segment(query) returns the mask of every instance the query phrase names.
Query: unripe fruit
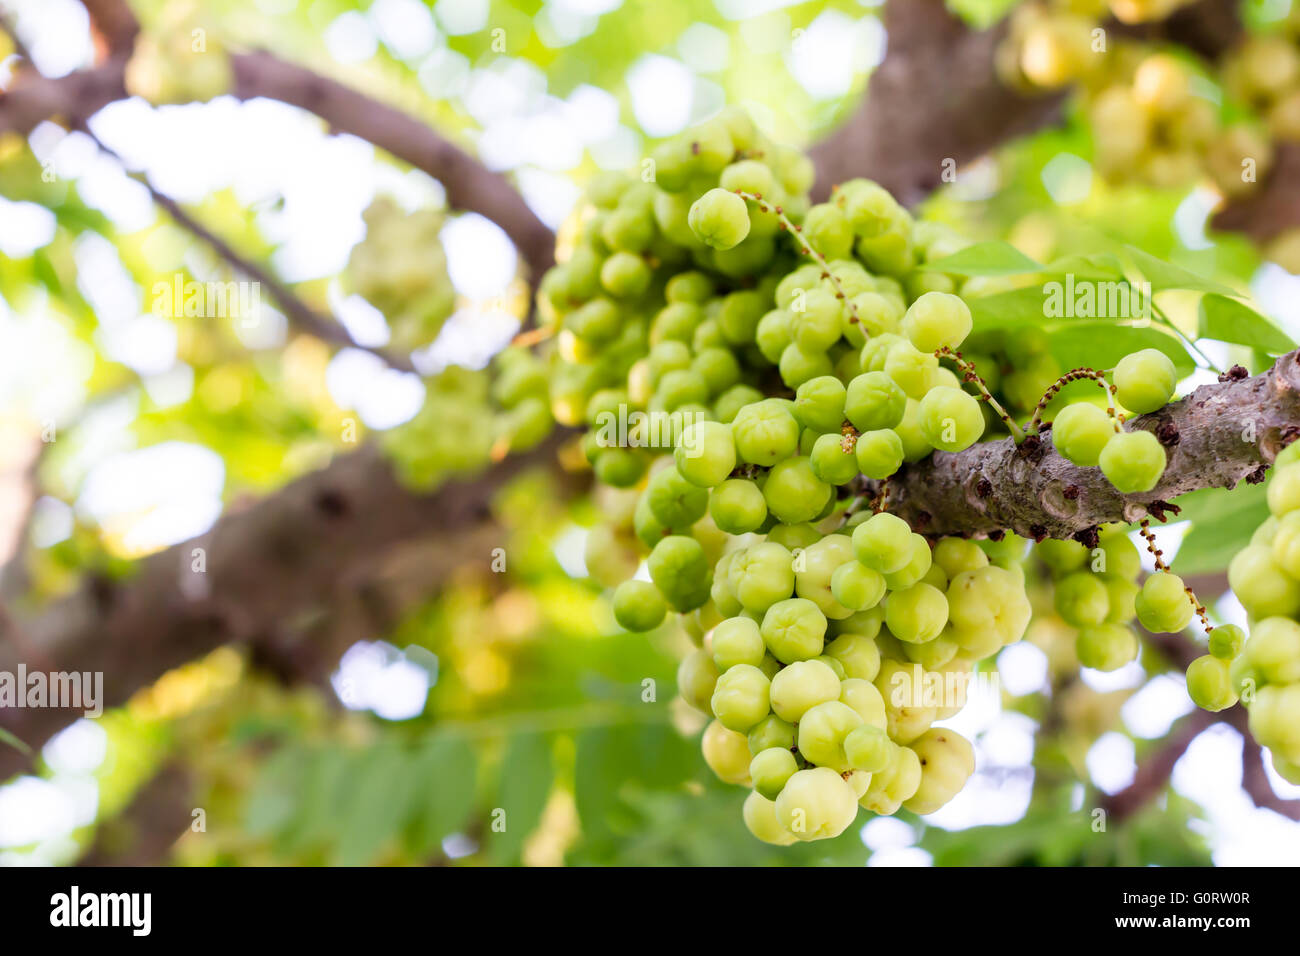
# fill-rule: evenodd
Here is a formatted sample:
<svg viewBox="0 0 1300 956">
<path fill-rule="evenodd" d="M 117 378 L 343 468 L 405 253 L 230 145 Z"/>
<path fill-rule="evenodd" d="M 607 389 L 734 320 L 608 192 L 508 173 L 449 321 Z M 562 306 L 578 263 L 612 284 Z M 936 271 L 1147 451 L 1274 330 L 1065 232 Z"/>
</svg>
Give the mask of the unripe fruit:
<svg viewBox="0 0 1300 956">
<path fill-rule="evenodd" d="M 727 729 L 719 720 L 713 720 L 706 729 L 702 738 L 702 752 L 706 763 L 719 779 L 726 783 L 746 785 L 749 781 L 749 765 L 751 760 L 746 735 Z"/>
<path fill-rule="evenodd" d="M 1071 463 L 1085 467 L 1097 465 L 1102 451 L 1116 433 L 1111 419 L 1106 410 L 1087 402 L 1077 402 L 1066 406 L 1056 416 L 1052 424 L 1051 435 L 1054 446 Z"/>
<path fill-rule="evenodd" d="M 787 782 L 775 803 L 776 817 L 783 827 L 802 842 L 835 837 L 844 831 L 855 819 L 858 806 L 853 790 L 835 771 L 823 766 L 796 772 Z"/>
<path fill-rule="evenodd" d="M 1193 660 L 1187 669 L 1187 685 L 1189 696 L 1197 706 L 1208 711 L 1217 712 L 1225 709 L 1236 703 L 1238 698 L 1232 687 L 1229 672 L 1229 663 L 1211 655 L 1204 655 Z"/>
<path fill-rule="evenodd" d="M 712 659 L 719 672 L 723 672 L 734 666 L 745 664 L 757 667 L 762 663 L 766 650 L 758 624 L 749 618 L 734 617 L 723 621 L 714 628 L 711 639 Z"/>
<path fill-rule="evenodd" d="M 783 720 L 796 724 L 809 709 L 818 704 L 838 699 L 840 692 L 840 680 L 826 663 L 818 660 L 805 660 L 796 662 L 782 669 L 771 682 L 771 710 Z"/>
<path fill-rule="evenodd" d="M 1235 625 L 1220 625 L 1211 631 L 1209 637 L 1209 650 L 1214 657 L 1230 662 L 1236 659 L 1241 653 L 1244 644 L 1245 636 L 1241 628 Z"/>
<path fill-rule="evenodd" d="M 948 386 L 937 386 L 928 391 L 920 401 L 919 412 L 921 430 L 927 441 L 935 448 L 950 452 L 959 452 L 975 443 L 984 431 L 984 419 L 980 404 L 973 396 L 959 388 Z"/>
<path fill-rule="evenodd" d="M 627 580 L 619 585 L 613 596 L 613 612 L 619 625 L 629 631 L 643 632 L 652 630 L 664 621 L 667 611 L 667 607 L 663 597 L 655 586 L 648 582 L 636 580 Z"/>
<path fill-rule="evenodd" d="M 930 728 L 908 747 L 918 756 L 921 767 L 921 778 L 914 794 L 903 803 L 906 809 L 921 815 L 935 812 L 951 800 L 963 787 L 975 769 L 975 758 L 972 746 L 964 737 L 948 728 Z"/>
<path fill-rule="evenodd" d="M 863 432 L 858 438 L 855 445 L 855 458 L 858 469 L 870 479 L 883 480 L 894 474 L 902 464 L 904 456 L 903 444 L 897 432 L 890 428 Z"/>
<path fill-rule="evenodd" d="M 1270 683 L 1285 684 L 1300 681 L 1300 624 L 1286 617 L 1269 617 L 1255 624 L 1249 639 L 1244 646 L 1244 653 L 1249 662 L 1262 679 Z"/>
<path fill-rule="evenodd" d="M 714 487 L 725 481 L 736 465 L 736 451 L 730 427 L 719 422 L 701 421 L 689 425 L 683 430 L 675 450 L 674 456 L 678 472 L 690 483 L 700 487 Z"/>
<path fill-rule="evenodd" d="M 1121 358 L 1114 371 L 1117 400 L 1126 408 L 1136 413 L 1144 413 L 1154 411 L 1166 405 L 1173 396 L 1177 381 L 1175 366 L 1170 358 L 1156 349 L 1144 349 Z"/>
<path fill-rule="evenodd" d="M 847 679 L 862 679 L 873 682 L 879 671 L 881 663 L 880 651 L 872 637 L 854 633 L 842 633 L 825 646 L 825 654 L 839 660 L 843 666 Z"/>
<path fill-rule="evenodd" d="M 1125 625 L 1104 623 L 1082 627 L 1076 638 L 1076 651 L 1082 666 L 1102 671 L 1113 671 L 1136 659 L 1138 651 L 1137 636 Z"/>
<path fill-rule="evenodd" d="M 798 723 L 798 745 L 800 752 L 806 759 L 820 767 L 827 767 L 837 772 L 842 772 L 852 769 L 844 751 L 844 740 L 851 731 L 864 723 L 863 719 L 851 706 L 837 700 L 820 703 L 809 709 Z"/>
<path fill-rule="evenodd" d="M 822 652 L 827 619 L 813 602 L 802 598 L 793 598 L 776 602 L 765 613 L 761 627 L 763 638 L 769 650 L 777 660 L 787 664 L 816 657 Z"/>
<path fill-rule="evenodd" d="M 769 713 L 769 680 L 757 667 L 746 664 L 739 664 L 731 667 L 721 674 L 716 683 L 710 703 L 710 708 L 719 721 L 728 729 L 745 733 Z"/>
<path fill-rule="evenodd" d="M 1179 633 L 1190 623 L 1194 610 L 1181 578 L 1169 572 L 1159 572 L 1147 578 L 1135 600 L 1135 611 L 1142 626 L 1153 633 Z"/>
<path fill-rule="evenodd" d="M 791 776 L 797 772 L 798 766 L 794 754 L 787 748 L 769 748 L 758 753 L 752 760 L 749 767 L 749 772 L 755 791 L 770 800 L 775 800 Z"/>
<path fill-rule="evenodd" d="M 908 309 L 902 321 L 902 331 L 918 350 L 925 353 L 932 353 L 944 346 L 956 350 L 972 329 L 972 318 L 970 309 L 960 297 L 942 292 L 927 292 L 919 297 Z"/>
<path fill-rule="evenodd" d="M 874 515 L 855 528 L 852 537 L 853 548 L 858 561 L 870 568 L 886 574 L 902 570 L 913 557 L 912 530 L 904 520 L 894 515 L 883 512 Z"/>
<path fill-rule="evenodd" d="M 775 803 L 756 791 L 749 794 L 743 804 L 742 817 L 747 828 L 753 836 L 766 843 L 778 846 L 787 846 L 797 842 L 797 837 L 782 825 L 776 815 Z"/>
<path fill-rule="evenodd" d="M 697 649 L 688 654 L 680 663 L 677 673 L 677 683 L 679 692 L 685 701 L 695 709 L 706 713 L 710 712 L 710 701 L 720 674 L 711 657 L 702 650 Z"/>
<path fill-rule="evenodd" d="M 714 248 L 724 250 L 733 248 L 746 238 L 750 230 L 750 220 L 745 200 L 736 194 L 721 188 L 715 188 L 708 191 L 691 205 L 688 217 L 690 228 L 701 241 Z"/>
<path fill-rule="evenodd" d="M 1157 438 L 1148 431 L 1133 431 L 1114 435 L 1102 450 L 1099 460 L 1102 472 L 1116 489 L 1125 494 L 1149 491 L 1155 487 L 1163 474 L 1166 462 L 1165 453 Z"/>
</svg>

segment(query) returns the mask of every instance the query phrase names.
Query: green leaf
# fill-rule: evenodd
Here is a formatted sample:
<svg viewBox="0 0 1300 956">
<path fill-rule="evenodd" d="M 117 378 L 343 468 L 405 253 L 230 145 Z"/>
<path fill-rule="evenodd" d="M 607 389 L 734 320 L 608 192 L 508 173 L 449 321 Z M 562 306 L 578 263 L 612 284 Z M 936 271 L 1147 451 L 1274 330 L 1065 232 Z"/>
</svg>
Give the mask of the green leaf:
<svg viewBox="0 0 1300 956">
<path fill-rule="evenodd" d="M 1105 369 L 1113 368 L 1124 356 L 1141 349 L 1152 348 L 1159 350 L 1172 360 L 1180 377 L 1191 374 L 1196 366 L 1179 340 L 1156 327 L 1142 327 L 1109 325 L 1102 328 L 1095 319 L 1052 328 L 1049 335 L 1049 346 L 1054 356 L 1063 369 L 1086 367 Z"/>
<path fill-rule="evenodd" d="M 25 754 L 30 755 L 32 751 L 31 747 L 11 732 L 3 728 L 0 728 L 0 742 L 9 746 Z"/>
<path fill-rule="evenodd" d="M 551 791 L 554 776 L 551 741 L 547 735 L 539 733 L 520 733 L 510 739 L 501 764 L 498 805 L 504 812 L 505 830 L 492 830 L 488 838 L 491 857 L 498 865 L 516 861 L 525 840 L 539 822 Z"/>
<path fill-rule="evenodd" d="M 1230 297 L 1237 297 L 1239 293 L 1212 280 L 1206 279 L 1178 266 L 1163 261 L 1131 245 L 1126 245 L 1125 249 L 1136 267 L 1151 285 L 1153 293 L 1170 289 L 1178 289 L 1216 293 Z"/>
<path fill-rule="evenodd" d="M 987 330 L 1011 328 L 1025 325 L 1042 326 L 1045 321 L 1045 294 L 1041 285 L 1036 285 L 969 300 L 975 330 Z"/>
<path fill-rule="evenodd" d="M 946 257 L 927 263 L 922 267 L 926 270 L 961 276 L 994 276 L 1027 274 L 1041 271 L 1043 266 L 1004 241 L 997 240 L 976 243 Z"/>
<path fill-rule="evenodd" d="M 1254 530 L 1269 517 L 1265 484 L 1250 485 L 1243 482 L 1233 489 L 1204 489 L 1179 497 L 1175 503 L 1184 510 L 1173 520 L 1190 520 L 1193 526 L 1183 539 L 1173 561 L 1175 572 L 1182 574 L 1198 574 L 1216 572 L 1225 568 L 1236 552 L 1247 545 Z M 1217 599 L 1217 595 L 1200 595 L 1205 600 Z"/>
<path fill-rule="evenodd" d="M 1210 294 L 1201 299 L 1197 334 L 1201 337 L 1251 347 L 1275 354 L 1286 352 L 1295 347 L 1295 343 L 1266 317 L 1237 300 L 1216 294 Z"/>
<path fill-rule="evenodd" d="M 1044 275 L 1060 276 L 1073 275 L 1076 280 L 1103 281 L 1117 281 L 1124 278 L 1123 266 L 1117 257 L 1107 253 L 1069 255 L 1053 261 L 1042 267 Z"/>
<path fill-rule="evenodd" d="M 449 734 L 436 737 L 415 757 L 418 805 L 413 826 L 413 844 L 417 853 L 430 853 L 438 848 L 445 837 L 457 831 L 466 821 L 474 807 L 476 788 L 476 758 L 473 750 L 463 738 Z"/>
<path fill-rule="evenodd" d="M 335 861 L 342 866 L 357 866 L 373 862 L 375 858 L 406 824 L 410 812 L 416 781 L 412 771 L 409 753 L 395 742 L 372 747 L 354 760 L 341 818 L 341 831 L 335 851 Z"/>
</svg>

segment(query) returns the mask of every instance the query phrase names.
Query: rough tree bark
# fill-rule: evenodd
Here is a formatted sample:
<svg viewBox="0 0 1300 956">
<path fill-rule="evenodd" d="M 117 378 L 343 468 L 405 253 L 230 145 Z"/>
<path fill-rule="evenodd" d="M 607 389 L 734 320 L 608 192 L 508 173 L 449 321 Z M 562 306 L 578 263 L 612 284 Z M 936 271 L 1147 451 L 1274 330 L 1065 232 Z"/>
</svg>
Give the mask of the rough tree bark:
<svg viewBox="0 0 1300 956">
<path fill-rule="evenodd" d="M 1011 438 L 978 444 L 958 454 L 938 452 L 920 463 L 909 465 L 888 481 L 888 508 L 927 534 L 983 535 L 1008 530 L 1030 538 L 1069 538 L 1110 521 L 1133 522 L 1149 514 L 1162 521 L 1166 505 L 1178 496 L 1200 488 L 1233 487 L 1241 480 L 1259 480 L 1280 449 L 1300 434 L 1300 351 L 1281 356 L 1270 370 L 1250 378 L 1225 375 L 1224 381 L 1199 387 L 1194 393 L 1160 410 L 1131 420 L 1126 427 L 1154 432 L 1165 447 L 1168 463 L 1160 482 L 1149 493 L 1120 494 L 1096 467 L 1072 466 L 1052 445 L 1050 430 L 1017 446 Z"/>
</svg>

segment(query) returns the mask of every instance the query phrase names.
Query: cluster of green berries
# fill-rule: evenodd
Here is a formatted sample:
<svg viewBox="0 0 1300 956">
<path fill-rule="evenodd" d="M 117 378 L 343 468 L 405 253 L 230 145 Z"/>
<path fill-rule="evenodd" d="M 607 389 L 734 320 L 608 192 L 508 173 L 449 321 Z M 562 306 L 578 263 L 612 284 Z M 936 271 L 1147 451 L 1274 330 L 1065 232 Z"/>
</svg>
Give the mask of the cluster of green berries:
<svg viewBox="0 0 1300 956">
<path fill-rule="evenodd" d="M 1163 446 L 1152 432 L 1139 429 L 1125 431 L 1107 409 L 1090 402 L 1080 401 L 1066 405 L 1056 413 L 1051 430 L 1054 446 L 1066 459 L 1079 466 L 1098 466 L 1116 490 L 1126 494 L 1147 492 L 1153 489 L 1163 475 L 1167 461 Z M 1152 412 L 1165 406 L 1173 397 L 1177 382 L 1175 366 L 1168 356 L 1156 349 L 1144 349 L 1120 359 L 1113 373 L 1115 399 L 1127 410 L 1136 413 Z"/>
<path fill-rule="evenodd" d="M 1132 627 L 1133 619 L 1138 616 L 1136 604 L 1141 592 L 1137 583 L 1141 570 L 1139 551 L 1120 526 L 1104 526 L 1099 531 L 1097 546 L 1091 549 L 1074 540 L 1045 540 L 1035 545 L 1035 553 L 1052 575 L 1055 610 L 1066 623 L 1076 629 L 1075 646 L 1078 659 L 1083 666 L 1103 671 L 1115 670 L 1135 660 L 1139 649 L 1138 638 Z"/>
<path fill-rule="evenodd" d="M 960 701 L 923 699 L 922 686 L 964 674 L 1024 634 L 1031 612 L 1020 562 L 1027 543 L 1011 534 L 998 542 L 930 541 L 870 497 L 902 467 L 938 451 L 959 453 L 984 437 L 993 419 L 956 354 L 973 330 L 965 282 L 927 267 L 967 245 L 951 229 L 914 221 L 884 189 L 863 179 L 841 184 L 826 204 L 808 204 L 811 170 L 803 156 L 767 141 L 741 111 L 729 110 L 655 150 L 644 178 L 601 174 L 588 189 L 588 202 L 562 234 L 560 262 L 541 282 L 538 311 L 554 335 L 527 380 L 548 382 L 551 415 L 563 424 L 585 428 L 581 444 L 611 515 L 611 527 L 588 538 L 588 562 L 605 582 L 614 568 L 627 577 L 613 590 L 613 612 L 621 627 L 640 632 L 660 627 L 672 612 L 697 646 L 678 671 L 682 698 L 713 718 L 702 741 L 706 760 L 721 779 L 754 786 L 743 815 L 757 837 L 777 843 L 833 837 L 851 824 L 860 806 L 878 813 L 932 812 L 957 793 L 974 768 L 969 743 L 933 723 L 955 713 Z M 1117 584 L 1113 619 L 1106 584 L 1089 579 L 1103 590 L 1103 607 L 1078 614 L 1092 666 L 1117 667 L 1135 653 L 1133 598 Z M 1036 379 L 1010 380 L 1029 411 L 1060 371 L 1040 360 Z M 1105 547 L 1136 593 L 1137 553 L 1124 537 L 1107 535 Z M 1129 409 L 1150 400 L 1147 369 L 1129 381 L 1130 361 L 1116 379 Z M 1037 335 L 995 344 L 1005 354 L 1051 355 Z M 1106 471 L 1116 484 L 1143 484 L 1118 467 Z M 1143 466 L 1127 451 L 1114 457 L 1132 472 Z"/>
<path fill-rule="evenodd" d="M 1233 557 L 1228 573 L 1230 587 L 1248 613 L 1249 639 L 1243 641 L 1242 630 L 1232 626 L 1215 627 L 1210 633 L 1210 654 L 1193 661 L 1187 675 L 1189 692 L 1200 707 L 1218 711 L 1240 700 L 1248 708 L 1251 733 L 1261 745 L 1270 749 L 1275 770 L 1291 783 L 1300 783 L 1300 502 L 1300 445 L 1294 444 L 1279 453 L 1266 491 L 1270 514 L 1253 535 L 1250 544 Z"/>
<path fill-rule="evenodd" d="M 553 430 L 545 363 L 525 349 L 513 347 L 503 351 L 494 359 L 495 374 L 453 366 L 425 380 L 426 396 L 419 412 L 409 421 L 384 433 L 380 442 L 400 481 L 409 488 L 427 491 L 448 477 L 473 473 L 506 454 L 525 451 L 542 442 Z"/>
<path fill-rule="evenodd" d="M 360 295 L 383 314 L 388 322 L 393 349 L 408 351 L 427 345 L 433 341 L 454 309 L 455 293 L 447 271 L 447 260 L 439 238 L 444 218 L 439 211 L 428 209 L 408 213 L 389 197 L 382 196 L 375 199 L 362 214 L 366 227 L 365 237 L 351 251 L 344 275 L 345 289 Z"/>
<path fill-rule="evenodd" d="M 1022 638 L 1031 612 L 1017 555 L 999 565 L 974 541 L 944 538 L 933 546 L 896 516 L 878 512 L 825 535 L 810 525 L 782 525 L 764 539 L 726 551 L 713 570 L 710 600 L 717 619 L 680 666 L 677 679 L 683 699 L 713 718 L 703 738 L 704 759 L 721 780 L 753 787 L 743 810 L 746 823 L 757 838 L 778 844 L 835 837 L 853 822 L 859 808 L 890 815 L 902 807 L 920 814 L 934 813 L 960 791 L 975 768 L 971 745 L 952 730 L 931 725 L 960 711 L 975 662 Z M 639 590 L 644 582 L 632 581 L 618 588 L 615 601 Z"/>
</svg>

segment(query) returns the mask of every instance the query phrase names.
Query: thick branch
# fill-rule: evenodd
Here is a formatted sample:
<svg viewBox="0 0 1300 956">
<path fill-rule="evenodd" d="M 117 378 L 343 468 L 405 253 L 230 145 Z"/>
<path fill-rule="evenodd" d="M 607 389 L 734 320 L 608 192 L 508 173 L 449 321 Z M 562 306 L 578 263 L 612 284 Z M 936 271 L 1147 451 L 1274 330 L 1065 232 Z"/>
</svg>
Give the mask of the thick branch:
<svg viewBox="0 0 1300 956">
<path fill-rule="evenodd" d="M 264 52 L 231 55 L 235 83 L 232 92 L 241 99 L 265 97 L 298 106 L 323 118 L 333 131 L 348 133 L 366 140 L 431 175 L 443 184 L 451 208 L 476 212 L 498 224 L 514 242 L 528 267 L 533 286 L 554 261 L 554 234 L 534 213 L 505 177 L 490 170 L 416 118 L 328 78 Z M 123 58 L 114 58 L 95 68 L 54 79 L 33 77 L 0 96 L 0 132 L 13 131 L 25 135 L 41 122 L 61 118 L 73 125 L 82 125 L 107 104 L 126 97 Z"/>
<path fill-rule="evenodd" d="M 1177 762 L 1198 735 L 1220 719 L 1214 714 L 1198 709 L 1180 720 L 1157 749 L 1146 755 L 1138 765 L 1133 781 L 1125 788 L 1105 798 L 1101 803 L 1111 823 L 1119 823 L 1134 815 L 1162 792 L 1168 783 Z"/>
<path fill-rule="evenodd" d="M 1053 448 L 1049 429 L 1037 445 L 1032 437 L 1017 447 L 1010 438 L 978 444 L 960 453 L 935 452 L 929 459 L 906 467 L 889 481 L 888 508 L 925 534 L 980 535 L 1009 530 L 1026 537 L 1068 538 L 1107 522 L 1132 522 L 1150 513 L 1160 517 L 1160 504 L 1199 488 L 1234 486 L 1243 479 L 1253 480 L 1300 431 L 1300 351 L 1280 357 L 1273 368 L 1257 376 L 1201 386 L 1193 394 L 1158 411 L 1135 418 L 1126 427 L 1154 431 L 1165 445 L 1168 462 L 1162 479 L 1150 492 L 1124 495 L 1115 489 L 1097 467 L 1073 466 Z"/>
<path fill-rule="evenodd" d="M 914 205 L 940 185 L 948 160 L 959 166 L 982 156 L 1007 141 L 1061 121 L 1065 91 L 1024 96 L 1000 83 L 995 65 L 996 50 L 1009 28 L 1006 20 L 985 31 L 974 31 L 948 10 L 944 0 L 887 0 L 884 13 L 888 42 L 886 57 L 872 74 L 862 103 L 842 126 L 810 151 L 818 169 L 814 197 L 825 198 L 832 185 L 860 175 L 877 180 L 906 205 Z M 1165 21 L 1133 27 L 1110 21 L 1104 25 L 1108 32 L 1178 43 L 1209 59 L 1218 58 L 1242 32 L 1237 0 L 1201 0 L 1175 12 Z"/>
<path fill-rule="evenodd" d="M 234 95 L 242 99 L 265 97 L 296 105 L 325 119 L 333 131 L 348 133 L 368 141 L 438 179 L 444 185 L 451 208 L 476 212 L 498 224 L 515 244 L 528 265 L 534 285 L 554 261 L 554 234 L 531 210 L 520 195 L 501 174 L 490 171 L 470 155 L 438 135 L 422 121 L 364 95 L 336 81 L 262 52 L 232 55 L 235 80 Z"/>
<path fill-rule="evenodd" d="M 973 31 L 946 7 L 944 0 L 887 0 L 884 13 L 888 47 L 885 58 L 870 77 L 865 97 L 853 116 L 836 131 L 809 151 L 818 170 L 814 194 L 819 199 L 828 195 L 832 185 L 861 175 L 885 185 L 902 203 L 912 206 L 940 184 L 946 159 L 961 165 L 981 156 L 1000 143 L 1058 120 L 1062 96 L 1022 96 L 999 83 L 994 67 L 994 54 L 1006 31 L 1006 22 L 984 32 Z"/>
<path fill-rule="evenodd" d="M 90 579 L 81 589 L 20 626 L 29 644 L 60 671 L 103 672 L 104 705 L 115 706 L 168 670 L 226 643 L 253 639 L 330 602 L 338 593 L 357 588 L 396 547 L 437 533 L 452 561 L 443 566 L 448 572 L 458 562 L 490 559 L 481 529 L 491 523 L 491 498 L 507 481 L 534 465 L 552 465 L 568 432 L 561 430 L 531 453 L 511 456 L 477 478 L 447 483 L 432 494 L 416 494 L 401 486 L 376 448 L 368 447 L 337 459 L 329 467 L 308 475 L 245 510 L 228 513 L 206 534 L 142 560 L 129 580 Z M 35 748 L 81 714 L 71 710 L 0 708 L 0 724 Z M 0 671 L 15 671 L 19 662 L 38 670 L 6 634 L 0 644 Z M 24 767 L 27 759 L 14 749 L 0 747 L 0 781 Z M 195 547 L 204 549 L 205 572 L 193 572 Z"/>
</svg>

